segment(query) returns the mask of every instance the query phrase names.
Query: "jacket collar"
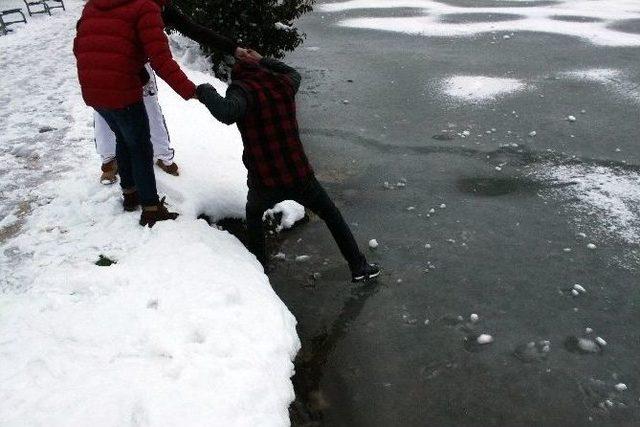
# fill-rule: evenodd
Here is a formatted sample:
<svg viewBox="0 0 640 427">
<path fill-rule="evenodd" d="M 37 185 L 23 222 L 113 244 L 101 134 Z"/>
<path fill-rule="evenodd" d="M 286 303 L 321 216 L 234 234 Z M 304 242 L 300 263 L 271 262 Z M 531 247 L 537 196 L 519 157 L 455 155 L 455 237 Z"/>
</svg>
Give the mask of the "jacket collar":
<svg viewBox="0 0 640 427">
<path fill-rule="evenodd" d="M 109 10 L 123 5 L 131 2 L 135 0 L 91 0 L 91 4 L 95 6 L 97 9 L 104 10 Z M 155 3 L 162 8 L 170 1 L 168 0 L 151 0 Z"/>
</svg>

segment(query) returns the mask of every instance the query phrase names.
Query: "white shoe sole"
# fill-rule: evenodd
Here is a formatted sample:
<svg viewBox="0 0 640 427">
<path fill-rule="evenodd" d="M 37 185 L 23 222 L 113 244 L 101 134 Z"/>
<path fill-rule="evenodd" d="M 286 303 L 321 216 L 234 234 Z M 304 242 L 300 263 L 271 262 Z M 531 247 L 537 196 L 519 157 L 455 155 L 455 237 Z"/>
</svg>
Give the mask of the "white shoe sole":
<svg viewBox="0 0 640 427">
<path fill-rule="evenodd" d="M 360 282 L 376 278 L 380 275 L 380 271 L 377 271 L 379 272 L 366 276 L 359 276 L 352 279 L 354 283 L 355 282 Z"/>
<path fill-rule="evenodd" d="M 112 185 L 116 183 L 117 182 L 117 178 L 116 178 L 112 180 L 108 179 L 101 179 L 100 182 L 103 185 Z"/>
</svg>

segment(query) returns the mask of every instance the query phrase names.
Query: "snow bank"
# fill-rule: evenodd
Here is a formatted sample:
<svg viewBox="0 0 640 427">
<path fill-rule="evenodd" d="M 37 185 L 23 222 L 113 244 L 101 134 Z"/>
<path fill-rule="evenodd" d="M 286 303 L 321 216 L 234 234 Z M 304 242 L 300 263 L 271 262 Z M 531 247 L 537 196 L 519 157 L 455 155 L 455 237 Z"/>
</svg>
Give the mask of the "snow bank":
<svg viewBox="0 0 640 427">
<path fill-rule="evenodd" d="M 295 329 L 295 319 L 274 293 L 258 262 L 234 237 L 195 218 L 202 212 L 215 218 L 243 215 L 246 173 L 240 161 L 241 145 L 237 129 L 216 123 L 200 103 L 178 99 L 163 83 L 159 91 L 182 175 L 177 178 L 157 172 L 159 190 L 182 216 L 175 222 L 159 223 L 151 230 L 136 225 L 140 213 L 122 213 L 118 188 L 98 184 L 99 161 L 92 142 L 91 112 L 81 102 L 70 45 L 82 1 L 67 1 L 69 11 L 56 13 L 54 17 L 35 17 L 8 37 L 0 37 L 0 56 L 12 55 L 12 61 L 0 61 L 3 83 L 0 98 L 10 102 L 0 104 L 0 157 L 16 166 L 31 165 L 4 178 L 16 183 L 12 197 L 3 200 L 5 218 L 14 215 L 23 196 L 31 200 L 18 235 L 0 242 L 0 425 L 95 426 L 145 425 L 288 426 L 288 407 L 294 396 L 291 381 L 294 357 L 300 345 Z M 209 81 L 222 91 L 225 85 L 198 70 L 187 72 L 198 83 Z M 198 65 L 192 48 L 180 52 L 183 61 Z M 118 263 L 105 267 L 94 265 L 101 254 Z M 21 159 L 14 151 L 26 141 L 29 154 Z M 55 132 L 37 133 L 40 125 L 54 123 Z"/>
<path fill-rule="evenodd" d="M 527 87 L 525 83 L 517 79 L 482 76 L 453 76 L 443 81 L 441 85 L 443 91 L 445 95 L 457 101 L 481 103 L 494 100 L 501 96 L 521 91 Z"/>
<path fill-rule="evenodd" d="M 640 3 L 636 0 L 567 0 L 549 4 L 509 7 L 467 7 L 451 5 L 433 0 L 401 0 L 392 2 L 387 0 L 352 0 L 344 2 L 321 4 L 318 9 L 327 12 L 339 12 L 362 9 L 415 8 L 418 12 L 423 11 L 424 15 L 409 17 L 367 17 L 341 20 L 339 25 L 347 27 L 399 32 L 426 36 L 467 37 L 485 33 L 508 33 L 520 31 L 550 33 L 576 37 L 583 39 L 597 45 L 618 46 L 640 46 L 640 35 L 616 30 L 614 25 L 623 20 L 640 18 Z M 442 18 L 463 14 L 468 17 L 475 15 L 479 19 L 461 23 L 448 22 Z M 512 20 L 494 20 L 487 18 L 487 14 L 502 15 L 514 15 Z M 570 16 L 571 20 L 563 19 Z"/>
</svg>

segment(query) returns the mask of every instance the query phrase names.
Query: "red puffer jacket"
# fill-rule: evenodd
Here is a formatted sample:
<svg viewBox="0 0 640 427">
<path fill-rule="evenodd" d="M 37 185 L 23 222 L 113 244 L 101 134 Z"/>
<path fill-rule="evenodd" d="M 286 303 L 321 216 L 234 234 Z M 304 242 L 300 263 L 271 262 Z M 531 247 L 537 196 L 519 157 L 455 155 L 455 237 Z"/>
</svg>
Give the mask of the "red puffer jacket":
<svg viewBox="0 0 640 427">
<path fill-rule="evenodd" d="M 172 57 L 168 44 L 161 15 L 161 8 L 167 0 L 89 0 L 84 9 L 77 28 L 77 33 L 74 43 L 74 53 L 77 59 L 78 74 L 84 100 L 87 105 L 97 108 L 118 109 L 126 107 L 142 100 L 143 74 L 144 64 L 148 61 L 159 76 L 164 80 L 180 95 L 187 100 L 195 95 L 195 86 L 186 76 Z"/>
</svg>

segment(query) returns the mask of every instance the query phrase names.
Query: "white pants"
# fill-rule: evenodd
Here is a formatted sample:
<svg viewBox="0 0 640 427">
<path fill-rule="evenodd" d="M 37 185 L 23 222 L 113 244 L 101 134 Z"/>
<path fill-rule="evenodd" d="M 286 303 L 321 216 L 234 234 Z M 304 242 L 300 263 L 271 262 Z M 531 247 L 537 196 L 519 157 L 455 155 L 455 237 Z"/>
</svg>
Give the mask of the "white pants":
<svg viewBox="0 0 640 427">
<path fill-rule="evenodd" d="M 174 151 L 170 146 L 170 139 L 163 114 L 158 100 L 155 76 L 151 68 L 147 63 L 146 68 L 150 78 L 143 91 L 144 96 L 143 100 L 149 120 L 151 142 L 153 146 L 154 160 L 160 160 L 167 165 L 173 163 Z M 96 149 L 102 160 L 103 165 L 109 162 L 116 158 L 116 139 L 115 135 L 106 122 L 97 112 L 94 112 L 95 134 Z"/>
</svg>

